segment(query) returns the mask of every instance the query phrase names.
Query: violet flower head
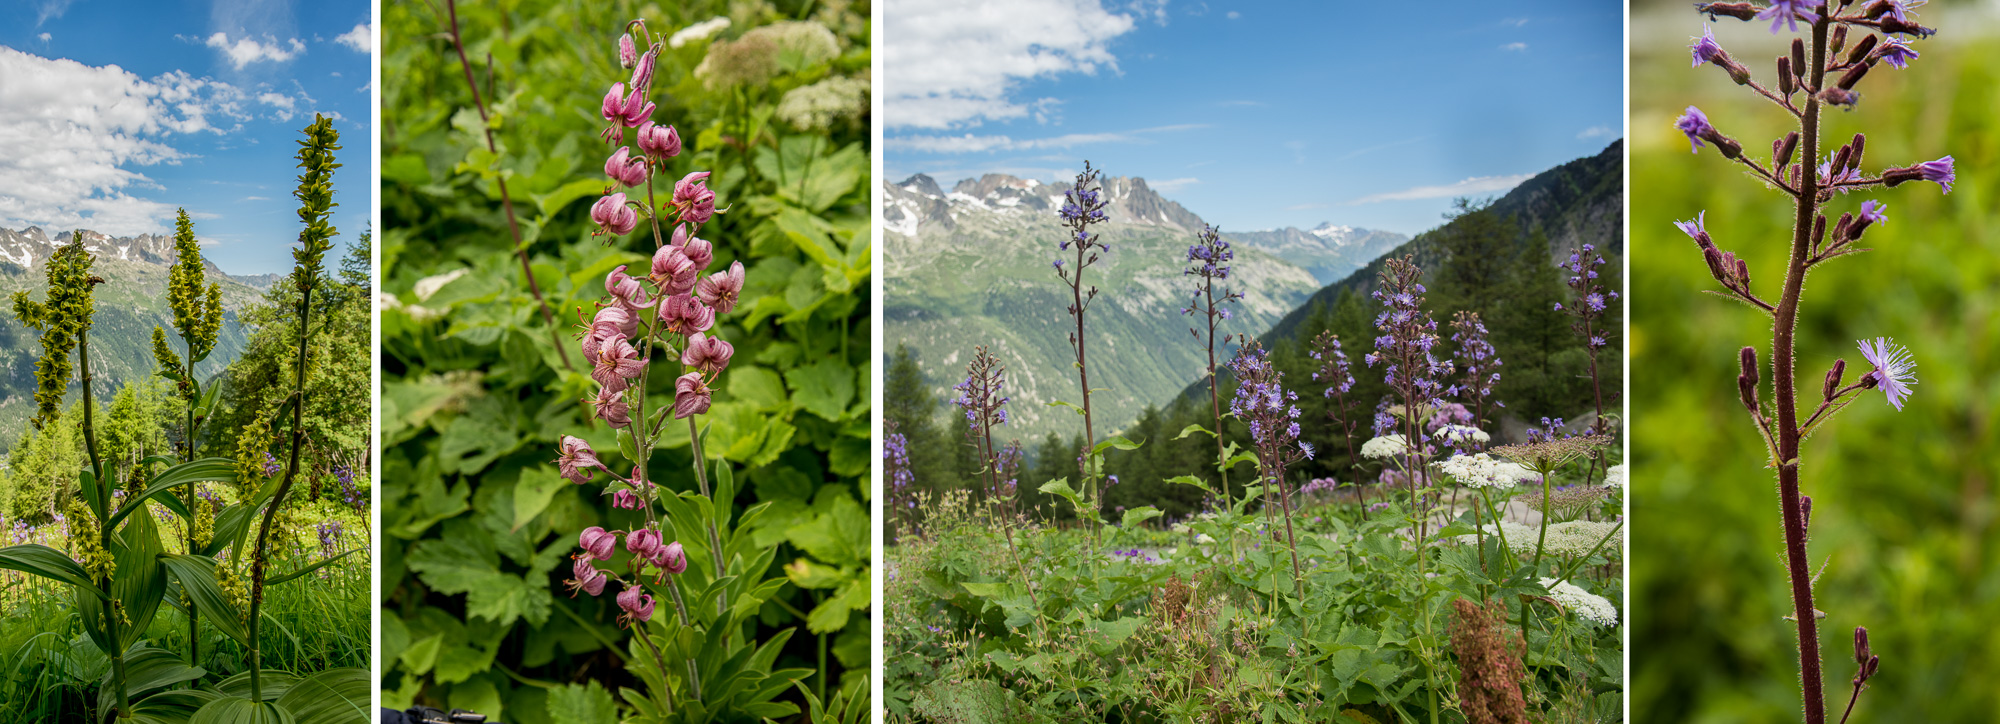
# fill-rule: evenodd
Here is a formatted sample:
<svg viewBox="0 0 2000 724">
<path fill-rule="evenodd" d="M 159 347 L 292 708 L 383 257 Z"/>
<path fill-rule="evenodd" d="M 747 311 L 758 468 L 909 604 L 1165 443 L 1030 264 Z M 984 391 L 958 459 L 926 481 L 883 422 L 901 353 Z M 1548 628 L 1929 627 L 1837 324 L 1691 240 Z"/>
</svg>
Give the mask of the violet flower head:
<svg viewBox="0 0 2000 724">
<path fill-rule="evenodd" d="M 699 372 L 689 372 L 677 378 L 675 383 L 674 416 L 678 419 L 684 419 L 694 415 L 707 412 L 712 402 L 712 390 L 705 385 Z"/>
<path fill-rule="evenodd" d="M 596 397 L 585 402 L 593 407 L 593 416 L 614 428 L 624 428 L 630 426 L 629 405 L 623 398 L 622 391 L 608 387 L 600 387 Z"/>
<path fill-rule="evenodd" d="M 1875 55 L 1884 62 L 1898 69 L 1907 69 L 1909 60 L 1917 58 L 1920 54 L 1910 46 L 1908 42 L 1902 39 L 1890 36 L 1883 36 L 1883 44 L 1875 51 Z"/>
<path fill-rule="evenodd" d="M 899 500 L 910 493 L 914 480 L 907 451 L 907 438 L 899 432 L 890 432 L 884 436 L 884 468 L 890 483 L 890 491 L 892 499 Z"/>
<path fill-rule="evenodd" d="M 1940 184 L 1944 193 L 1949 193 L 1955 180 L 1955 175 L 1953 167 L 1954 162 L 1953 157 L 1948 155 L 1937 160 L 1921 163 L 1916 167 L 1921 174 L 1924 180 L 1931 181 Z"/>
<path fill-rule="evenodd" d="M 1001 393 L 1005 387 L 1005 369 L 985 346 L 977 346 L 973 360 L 967 366 L 967 377 L 953 388 L 960 394 L 950 402 L 961 408 L 969 423 L 969 432 L 975 434 L 1007 422 L 1007 414 L 1004 407 L 1011 398 Z"/>
<path fill-rule="evenodd" d="M 1284 467 L 1305 457 L 1308 449 L 1298 447 L 1300 428 L 1297 422 L 1300 412 L 1296 404 L 1297 393 L 1284 389 L 1282 382 L 1283 373 L 1275 368 L 1264 348 L 1253 340 L 1242 346 L 1228 365 L 1238 382 L 1238 387 L 1229 404 L 1230 412 L 1247 424 L 1263 478 L 1268 482 L 1282 482 Z"/>
<path fill-rule="evenodd" d="M 687 294 L 680 294 L 660 300 L 658 315 L 662 331 L 672 334 L 687 336 L 710 329 L 713 325 L 715 313 L 704 305 L 697 299 Z"/>
<path fill-rule="evenodd" d="M 604 571 L 596 569 L 589 558 L 579 558 L 573 564 L 573 578 L 566 581 L 566 585 L 574 597 L 577 592 L 583 592 L 594 596 L 601 595 L 607 581 L 607 576 Z"/>
<path fill-rule="evenodd" d="M 1770 30 L 1771 34 L 1777 34 L 1781 25 L 1788 26 L 1788 32 L 1797 32 L 1797 20 L 1804 20 L 1810 23 L 1817 23 L 1821 17 L 1810 9 L 1821 5 L 1821 0 L 1771 0 L 1771 5 L 1756 15 L 1757 19 L 1772 19 Z"/>
<path fill-rule="evenodd" d="M 1348 393 L 1356 381 L 1351 372 L 1351 363 L 1338 336 L 1327 331 L 1315 339 L 1313 358 L 1321 362 L 1321 367 L 1313 375 L 1314 381 L 1329 385 L 1323 395 L 1328 398 Z"/>
<path fill-rule="evenodd" d="M 1673 221 L 1674 225 L 1683 232 L 1700 243 L 1709 237 L 1705 229 L 1705 210 L 1698 213 L 1697 219 L 1688 221 Z"/>
<path fill-rule="evenodd" d="M 1918 382 L 1914 373 L 1915 364 L 1907 348 L 1895 345 L 1892 339 L 1879 337 L 1872 341 L 1860 340 L 1858 345 L 1864 356 L 1874 369 L 1865 375 L 1862 382 L 1870 388 L 1879 388 L 1883 390 L 1889 404 L 1899 411 L 1903 410 L 1903 402 L 1911 393 L 1910 387 Z"/>
<path fill-rule="evenodd" d="M 1690 46 L 1693 62 L 1691 67 L 1698 67 L 1719 58 L 1726 58 L 1727 54 L 1717 43 L 1710 28 L 1705 23 L 1703 36 L 1697 38 Z"/>
<path fill-rule="evenodd" d="M 679 211 L 682 220 L 699 224 L 708 222 L 715 212 L 715 193 L 704 184 L 711 172 L 693 172 L 676 182 L 671 204 Z"/>
<path fill-rule="evenodd" d="M 626 535 L 626 545 L 628 550 L 636 556 L 647 559 L 652 558 L 663 544 L 662 536 L 658 531 L 651 528 L 641 528 L 632 531 Z"/>
<path fill-rule="evenodd" d="M 1697 153 L 1703 145 L 1703 137 L 1717 133 L 1710 124 L 1705 114 L 1697 107 L 1690 105 L 1683 114 L 1676 119 L 1675 128 L 1687 136 L 1692 145 L 1691 152 Z"/>
<path fill-rule="evenodd" d="M 727 271 L 719 274 L 711 274 L 700 279 L 697 285 L 697 295 L 705 305 L 715 310 L 716 314 L 727 314 L 733 310 L 737 304 L 745 282 L 745 269 L 740 261 L 733 261 Z"/>
<path fill-rule="evenodd" d="M 697 271 L 704 271 L 713 263 L 713 246 L 711 242 L 690 236 L 686 225 L 676 227 L 671 242 L 672 246 L 679 249 L 684 256 L 692 263 Z"/>
<path fill-rule="evenodd" d="M 1883 212 L 1887 205 L 1872 199 L 1863 202 L 1860 207 L 1858 218 L 1866 220 L 1872 223 L 1886 223 L 1886 216 Z"/>
<path fill-rule="evenodd" d="M 620 393 L 629 386 L 629 379 L 636 378 L 642 374 L 647 360 L 638 357 L 638 352 L 627 340 L 620 338 L 601 345 L 591 373 L 591 378 L 604 388 Z"/>
<path fill-rule="evenodd" d="M 648 277 L 663 295 L 679 295 L 686 294 L 694 288 L 699 270 L 694 260 L 688 257 L 681 247 L 670 245 L 659 247 L 652 258 Z"/>
<path fill-rule="evenodd" d="M 593 560 L 609 560 L 616 550 L 617 535 L 598 526 L 591 526 L 583 531 L 579 537 L 579 546 L 583 551 L 582 558 Z"/>
</svg>

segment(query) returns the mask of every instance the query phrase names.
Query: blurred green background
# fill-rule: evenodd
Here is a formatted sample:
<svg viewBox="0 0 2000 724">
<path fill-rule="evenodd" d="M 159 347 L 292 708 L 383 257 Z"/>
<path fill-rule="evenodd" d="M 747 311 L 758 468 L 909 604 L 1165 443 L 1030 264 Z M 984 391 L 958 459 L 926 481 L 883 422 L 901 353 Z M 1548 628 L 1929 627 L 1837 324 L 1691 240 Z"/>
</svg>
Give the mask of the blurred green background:
<svg viewBox="0 0 2000 724">
<path fill-rule="evenodd" d="M 1798 378 L 1815 385 L 1835 358 L 1847 358 L 1850 382 L 1867 369 L 1855 340 L 1886 335 L 1909 347 L 1918 365 L 1916 392 L 1900 414 L 1872 391 L 1803 446 L 1804 492 L 1814 499 L 1812 562 L 1824 566 L 1818 589 L 1829 710 L 1837 714 L 1848 700 L 1852 627 L 1866 625 L 1883 665 L 1854 713 L 1855 722 L 1991 721 L 2000 707 L 2000 630 L 1990 619 L 2000 605 L 2000 541 L 1993 528 L 2000 443 L 1993 414 L 2000 396 L 2000 97 L 2000 4 L 1933 2 L 1921 8 L 1921 24 L 1941 29 L 1906 71 L 1879 66 L 1861 83 L 1858 108 L 1823 115 L 1830 139 L 1867 132 L 1865 171 L 1954 156 L 1958 179 L 1950 195 L 1927 182 L 1836 198 L 1827 208 L 1831 218 L 1871 198 L 1887 203 L 1888 223 L 1870 228 L 1862 244 L 1877 251 L 1830 262 L 1809 277 L 1799 322 Z M 1791 128 L 1789 115 L 1732 83 L 1718 67 L 1691 69 L 1687 45 L 1706 20 L 1683 2 L 1638 2 L 1631 24 L 1631 227 L 1632 563 L 1632 709 L 1638 722 L 1799 721 L 1799 683 L 1775 483 L 1756 433 L 1735 398 L 1736 348 L 1758 346 L 1769 400 L 1770 321 L 1749 307 L 1699 292 L 1716 288 L 1692 242 L 1670 223 L 1705 211 L 1717 245 L 1748 258 L 1759 295 L 1775 301 L 1782 279 L 1792 208 L 1786 199 L 1711 151 L 1695 155 L 1671 123 L 1685 106 L 1698 105 L 1716 127 L 1768 164 L 1770 141 Z M 1717 40 L 1761 79 L 1775 78 L 1774 60 L 1794 35 L 1769 35 L 1767 23 L 1715 22 Z"/>
</svg>

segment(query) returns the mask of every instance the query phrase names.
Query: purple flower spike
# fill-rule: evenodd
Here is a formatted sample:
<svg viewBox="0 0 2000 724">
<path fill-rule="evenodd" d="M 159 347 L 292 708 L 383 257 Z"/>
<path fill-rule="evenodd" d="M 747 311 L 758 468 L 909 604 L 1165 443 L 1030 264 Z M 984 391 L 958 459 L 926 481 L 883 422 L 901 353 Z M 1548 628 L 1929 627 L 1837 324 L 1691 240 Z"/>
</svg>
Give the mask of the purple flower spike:
<svg viewBox="0 0 2000 724">
<path fill-rule="evenodd" d="M 1907 69 L 1909 60 L 1917 58 L 1920 54 L 1909 46 L 1908 42 L 1894 37 L 1884 36 L 1884 42 L 1876 52 L 1877 57 L 1892 66 L 1899 69 Z"/>
<path fill-rule="evenodd" d="M 1915 365 L 1907 348 L 1894 345 L 1892 338 L 1876 338 L 1872 343 L 1868 340 L 1862 340 L 1857 344 L 1864 356 L 1875 368 L 1863 378 L 1863 383 L 1872 388 L 1877 387 L 1883 390 L 1889 404 L 1899 411 L 1903 410 L 1903 402 L 1910 394 L 1910 386 L 1918 383 L 1914 374 Z"/>
<path fill-rule="evenodd" d="M 1886 216 L 1883 212 L 1887 205 L 1875 200 L 1868 200 L 1861 203 L 1859 217 L 1872 223 L 1886 223 Z"/>
<path fill-rule="evenodd" d="M 1697 67 L 1713 61 L 1718 58 L 1726 57 L 1725 51 L 1717 44 L 1710 28 L 1705 23 L 1703 36 L 1696 39 L 1690 46 L 1693 62 L 1692 66 Z"/>
<path fill-rule="evenodd" d="M 1704 113 L 1693 105 L 1687 107 L 1685 113 L 1676 119 L 1675 128 L 1685 134 L 1692 143 L 1691 152 L 1697 152 L 1703 147 L 1702 136 L 1715 132 Z"/>
<path fill-rule="evenodd" d="M 1776 34 L 1780 25 L 1788 25 L 1788 32 L 1797 32 L 1797 20 L 1804 20 L 1810 23 L 1816 23 L 1822 18 L 1810 9 L 1820 5 L 1819 0 L 1772 0 L 1772 4 L 1756 16 L 1759 19 L 1772 19 L 1771 33 Z"/>
</svg>

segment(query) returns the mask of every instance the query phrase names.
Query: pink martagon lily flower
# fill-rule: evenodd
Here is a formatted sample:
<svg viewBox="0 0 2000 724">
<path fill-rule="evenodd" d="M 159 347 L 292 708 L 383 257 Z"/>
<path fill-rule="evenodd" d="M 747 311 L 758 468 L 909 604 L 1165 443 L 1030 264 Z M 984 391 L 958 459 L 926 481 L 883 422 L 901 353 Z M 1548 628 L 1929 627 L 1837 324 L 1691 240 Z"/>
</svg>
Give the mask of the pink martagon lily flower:
<svg viewBox="0 0 2000 724">
<path fill-rule="evenodd" d="M 681 359 L 683 364 L 711 374 L 718 373 L 727 367 L 733 354 L 733 347 L 726 341 L 718 337 L 711 337 L 698 332 L 688 339 L 687 349 L 683 353 Z"/>
<path fill-rule="evenodd" d="M 712 391 L 703 383 L 700 372 L 689 372 L 676 379 L 676 394 L 674 400 L 675 418 L 684 419 L 693 415 L 705 413 L 711 405 Z"/>
<path fill-rule="evenodd" d="M 719 314 L 726 314 L 732 311 L 735 307 L 744 284 L 745 271 L 740 261 L 732 262 L 727 272 L 719 274 L 711 274 L 701 279 L 698 285 L 698 294 L 703 303 L 713 309 Z"/>
</svg>

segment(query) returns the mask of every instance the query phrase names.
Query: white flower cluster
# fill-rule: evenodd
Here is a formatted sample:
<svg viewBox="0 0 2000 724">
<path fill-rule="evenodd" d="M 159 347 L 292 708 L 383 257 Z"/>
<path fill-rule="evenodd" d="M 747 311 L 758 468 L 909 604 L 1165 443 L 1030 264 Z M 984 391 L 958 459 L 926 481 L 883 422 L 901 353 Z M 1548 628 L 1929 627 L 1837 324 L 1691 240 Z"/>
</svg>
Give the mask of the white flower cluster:
<svg viewBox="0 0 2000 724">
<path fill-rule="evenodd" d="M 851 77 L 832 77 L 816 83 L 787 91 L 775 111 L 777 116 L 802 130 L 826 130 L 837 119 L 857 117 L 869 107 L 869 81 Z"/>
<path fill-rule="evenodd" d="M 1489 523 L 1482 526 L 1485 537 L 1496 540 L 1504 538 L 1509 549 L 1517 556 L 1530 556 L 1534 553 L 1540 530 L 1536 527 L 1525 526 L 1509 521 L 1503 521 L 1497 525 Z M 1457 543 L 1477 545 L 1481 536 L 1477 534 L 1454 536 Z"/>
<path fill-rule="evenodd" d="M 1545 551 L 1553 555 L 1572 558 L 1584 556 L 1597 547 L 1600 541 L 1605 541 L 1599 553 L 1607 557 L 1614 557 L 1622 550 L 1623 527 L 1615 522 L 1578 520 L 1549 524 Z M 1535 541 L 1529 540 L 1531 550 Z M 1612 536 L 1608 541 L 1605 536 Z"/>
<path fill-rule="evenodd" d="M 1623 463 L 1609 467 L 1602 485 L 1607 488 L 1617 489 L 1626 487 L 1628 477 L 1627 464 Z"/>
<path fill-rule="evenodd" d="M 1490 435 L 1477 427 L 1462 425 L 1446 425 L 1438 431 L 1441 436 L 1449 440 L 1459 442 L 1471 441 L 1481 444 L 1491 441 Z"/>
<path fill-rule="evenodd" d="M 1373 459 L 1382 459 L 1405 454 L 1409 448 L 1409 444 L 1402 434 L 1390 434 L 1389 435 L 1373 438 L 1364 443 L 1361 449 L 1361 454 L 1365 457 Z"/>
<path fill-rule="evenodd" d="M 1605 627 L 1615 626 L 1617 622 L 1618 612 L 1606 598 L 1588 592 L 1570 582 L 1557 583 L 1553 578 L 1541 578 L 1541 584 L 1550 589 L 1550 598 L 1588 622 Z"/>
<path fill-rule="evenodd" d="M 1504 489 L 1511 488 L 1520 483 L 1529 482 L 1537 479 L 1536 474 L 1519 464 L 1493 458 L 1485 452 L 1470 456 L 1456 455 L 1436 465 L 1439 471 L 1467 487 Z"/>
</svg>

